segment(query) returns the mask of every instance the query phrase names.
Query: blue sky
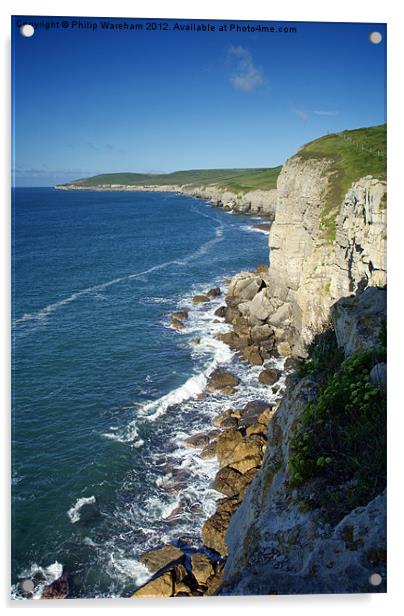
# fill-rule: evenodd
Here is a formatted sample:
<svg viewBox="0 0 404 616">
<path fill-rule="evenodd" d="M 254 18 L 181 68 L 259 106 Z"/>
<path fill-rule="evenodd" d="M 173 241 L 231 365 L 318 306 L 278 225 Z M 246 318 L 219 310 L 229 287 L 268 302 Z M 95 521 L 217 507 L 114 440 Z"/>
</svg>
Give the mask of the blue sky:
<svg viewBox="0 0 404 616">
<path fill-rule="evenodd" d="M 102 30 L 99 19 L 79 18 L 82 23 L 97 24 L 97 29 L 73 27 L 52 29 L 37 28 L 32 38 L 21 37 L 15 21 L 13 28 L 14 154 L 15 184 L 22 186 L 45 186 L 98 173 L 123 171 L 144 172 L 168 172 L 180 169 L 240 167 L 267 167 L 279 165 L 301 145 L 328 132 L 385 123 L 385 25 L 355 24 L 260 22 L 265 25 L 296 27 L 297 32 L 229 32 L 230 21 L 167 20 L 169 30 L 146 31 L 146 19 L 124 21 L 144 24 L 144 30 Z M 174 31 L 172 27 L 176 24 L 214 24 L 215 32 Z M 372 31 L 381 31 L 384 40 L 376 46 L 368 41 Z M 22 21 L 61 21 L 66 18 L 26 18 Z M 236 22 L 240 25 L 256 26 L 258 22 Z M 227 31 L 219 31 L 220 24 L 227 24 Z M 116 25 L 124 20 L 108 20 Z"/>
</svg>

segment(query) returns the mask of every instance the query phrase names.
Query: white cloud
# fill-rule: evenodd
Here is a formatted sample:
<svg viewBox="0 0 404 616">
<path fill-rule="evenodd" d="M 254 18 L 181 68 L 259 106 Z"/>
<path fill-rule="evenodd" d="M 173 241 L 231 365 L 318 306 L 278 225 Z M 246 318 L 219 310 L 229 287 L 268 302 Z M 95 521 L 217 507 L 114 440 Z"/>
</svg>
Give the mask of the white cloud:
<svg viewBox="0 0 404 616">
<path fill-rule="evenodd" d="M 231 46 L 229 49 L 229 56 L 234 62 L 236 66 L 233 74 L 230 78 L 230 82 L 234 88 L 245 92 L 249 92 L 253 90 L 257 87 L 264 84 L 266 80 L 261 69 L 254 65 L 251 53 L 247 48 L 240 46 Z"/>
<path fill-rule="evenodd" d="M 339 115 L 339 111 L 333 111 L 321 110 L 317 110 L 312 112 L 315 113 L 313 114 L 320 116 L 335 116 Z"/>
</svg>

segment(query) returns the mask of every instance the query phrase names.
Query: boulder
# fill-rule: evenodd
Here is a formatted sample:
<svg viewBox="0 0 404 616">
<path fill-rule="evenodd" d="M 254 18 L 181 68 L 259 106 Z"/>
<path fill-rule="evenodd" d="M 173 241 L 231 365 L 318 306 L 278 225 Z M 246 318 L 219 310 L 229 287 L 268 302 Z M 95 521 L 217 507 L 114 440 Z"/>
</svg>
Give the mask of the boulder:
<svg viewBox="0 0 404 616">
<path fill-rule="evenodd" d="M 195 295 L 192 299 L 193 304 L 197 304 L 206 303 L 210 301 L 210 297 L 204 294 L 198 294 L 200 295 Z"/>
<path fill-rule="evenodd" d="M 237 430 L 227 430 L 218 436 L 216 449 L 216 453 L 220 466 L 226 466 L 233 458 L 233 452 L 236 447 L 243 442 L 243 438 L 241 433 Z"/>
<path fill-rule="evenodd" d="M 257 469 L 261 466 L 262 460 L 262 454 L 260 455 L 249 455 L 237 461 L 232 463 L 232 468 L 233 468 L 243 474 L 252 469 Z"/>
<path fill-rule="evenodd" d="M 277 346 L 277 350 L 280 356 L 284 356 L 286 357 L 291 355 L 292 351 L 290 345 L 287 341 L 282 341 L 284 342 L 280 342 Z"/>
<path fill-rule="evenodd" d="M 181 321 L 188 319 L 189 315 L 188 311 L 184 310 L 182 311 L 177 311 L 172 313 L 172 318 L 177 319 Z"/>
<path fill-rule="evenodd" d="M 210 440 L 209 436 L 207 432 L 200 432 L 195 434 L 188 437 L 183 441 L 186 446 L 193 448 L 200 448 L 204 447 L 209 444 Z"/>
<path fill-rule="evenodd" d="M 210 298 L 212 299 L 217 297 L 221 295 L 221 291 L 219 287 L 214 287 L 216 288 L 211 288 L 207 293 L 206 295 Z"/>
<path fill-rule="evenodd" d="M 250 364 L 255 365 L 262 365 L 264 360 L 258 347 L 254 345 L 251 345 L 246 347 L 242 349 L 242 354 L 243 356 Z"/>
<path fill-rule="evenodd" d="M 227 546 L 225 540 L 225 535 L 229 525 L 231 517 L 239 504 L 239 500 L 236 498 L 229 498 L 220 501 L 217 510 L 204 524 L 202 528 L 202 540 L 205 546 L 215 551 L 223 556 L 227 555 Z"/>
<path fill-rule="evenodd" d="M 214 315 L 221 318 L 224 318 L 226 314 L 226 311 L 227 307 L 225 306 L 220 306 L 216 311 L 215 309 Z"/>
<path fill-rule="evenodd" d="M 269 403 L 261 400 L 256 400 L 248 403 L 240 410 L 241 417 L 257 417 L 266 410 L 267 410 L 273 406 Z"/>
<path fill-rule="evenodd" d="M 153 549 L 146 552 L 140 555 L 139 559 L 149 570 L 152 573 L 156 572 L 172 563 L 176 563 L 182 560 L 184 556 L 184 554 L 182 550 L 172 545 L 168 544 L 161 548 Z"/>
<path fill-rule="evenodd" d="M 253 423 L 246 428 L 246 436 L 250 436 L 254 434 L 266 434 L 267 428 L 263 423 L 255 422 L 257 423 Z"/>
<path fill-rule="evenodd" d="M 261 321 L 267 320 L 270 315 L 272 311 L 272 307 L 269 298 L 267 294 L 267 290 L 268 289 L 264 288 L 256 294 L 250 304 L 249 308 L 251 316 Z"/>
<path fill-rule="evenodd" d="M 208 557 L 202 553 L 199 552 L 192 554 L 191 558 L 192 566 L 192 572 L 199 586 L 206 586 L 207 582 L 210 577 L 214 575 L 214 569 L 212 563 Z"/>
<path fill-rule="evenodd" d="M 67 575 L 63 574 L 60 578 L 57 579 L 49 585 L 43 590 L 41 598 L 44 599 L 64 599 L 67 597 L 69 590 Z"/>
<path fill-rule="evenodd" d="M 227 292 L 227 297 L 235 299 L 237 301 L 249 301 L 257 294 L 262 284 L 262 280 L 260 276 L 255 273 L 247 272 L 242 272 L 234 276 L 232 279 Z"/>
<path fill-rule="evenodd" d="M 265 341 L 272 340 L 274 336 L 274 329 L 267 324 L 263 325 L 259 325 L 255 326 L 251 329 L 251 337 L 253 341 L 260 344 Z"/>
<path fill-rule="evenodd" d="M 130 598 L 141 598 L 148 597 L 152 598 L 167 597 L 171 597 L 174 592 L 174 585 L 172 571 L 168 571 L 159 576 L 154 578 L 139 588 Z"/>
<path fill-rule="evenodd" d="M 254 467 L 245 472 L 242 476 L 242 482 L 240 491 L 239 496 L 240 500 L 244 500 L 245 493 L 248 487 L 257 474 L 259 470 L 259 468 L 258 467 Z"/>
<path fill-rule="evenodd" d="M 222 585 L 224 577 L 224 568 L 225 562 L 223 561 L 217 564 L 215 574 L 208 579 L 207 584 L 207 589 L 204 595 L 210 596 L 214 596 L 218 594 Z"/>
<path fill-rule="evenodd" d="M 212 420 L 212 424 L 218 428 L 220 428 L 223 421 L 228 418 L 234 416 L 234 412 L 233 409 L 227 409 Z"/>
<path fill-rule="evenodd" d="M 183 329 L 185 326 L 179 319 L 172 317 L 171 322 L 171 326 L 176 329 Z"/>
<path fill-rule="evenodd" d="M 217 442 L 213 441 L 204 447 L 202 451 L 200 452 L 199 457 L 203 459 L 211 459 L 216 457 Z"/>
<path fill-rule="evenodd" d="M 213 489 L 227 496 L 235 496 L 239 493 L 242 486 L 242 474 L 234 468 L 227 466 L 220 469 L 216 475 L 215 479 L 213 483 Z"/>
<path fill-rule="evenodd" d="M 239 378 L 229 373 L 223 372 L 218 370 L 211 374 L 207 387 L 208 392 L 217 392 L 227 394 L 234 393 L 235 389 L 238 385 L 240 381 Z"/>
<path fill-rule="evenodd" d="M 259 375 L 258 379 L 260 383 L 267 385 L 274 385 L 279 379 L 281 375 L 281 371 L 278 370 L 273 368 L 267 368 L 262 371 Z"/>
</svg>

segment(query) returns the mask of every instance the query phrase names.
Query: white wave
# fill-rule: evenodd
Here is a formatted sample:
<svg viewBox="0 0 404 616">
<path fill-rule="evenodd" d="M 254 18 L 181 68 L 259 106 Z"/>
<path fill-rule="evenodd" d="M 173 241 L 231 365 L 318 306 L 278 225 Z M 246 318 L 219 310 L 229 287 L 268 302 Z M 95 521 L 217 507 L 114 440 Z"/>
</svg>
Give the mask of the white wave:
<svg viewBox="0 0 404 616">
<path fill-rule="evenodd" d="M 114 427 L 110 427 L 111 432 L 102 434 L 102 436 L 107 439 L 116 441 L 122 443 L 130 443 L 132 448 L 139 448 L 144 445 L 144 441 L 139 435 L 136 425 L 135 419 L 123 428 Z"/>
<path fill-rule="evenodd" d="M 80 519 L 80 512 L 83 506 L 90 504 L 94 504 L 96 501 L 95 495 L 90 497 L 84 497 L 77 499 L 76 504 L 67 511 L 67 515 L 68 515 L 72 523 L 77 523 Z"/>
<path fill-rule="evenodd" d="M 139 587 L 145 583 L 152 575 L 145 565 L 135 559 L 125 558 L 120 556 L 116 556 L 113 552 L 110 556 L 110 567 L 120 575 L 133 580 L 135 586 Z"/>
<path fill-rule="evenodd" d="M 263 229 L 261 229 L 257 227 L 249 225 L 244 225 L 240 227 L 242 228 L 240 229 L 251 232 L 261 233 L 267 236 L 269 236 L 270 233 L 269 230 Z"/>
<path fill-rule="evenodd" d="M 155 421 L 157 418 L 166 413 L 169 408 L 191 398 L 195 398 L 204 391 L 207 381 L 205 374 L 201 373 L 193 376 L 187 380 L 184 384 L 158 399 L 143 406 L 139 414 L 144 417 L 149 421 Z"/>
<path fill-rule="evenodd" d="M 11 589 L 11 597 L 14 599 L 40 599 L 45 588 L 61 577 L 63 572 L 63 565 L 56 561 L 44 569 L 35 563 L 31 565 L 28 569 L 22 571 L 18 576 L 20 583 L 14 584 Z M 22 585 L 25 580 L 32 582 L 33 586 L 32 592 L 24 592 L 24 588 Z"/>
</svg>

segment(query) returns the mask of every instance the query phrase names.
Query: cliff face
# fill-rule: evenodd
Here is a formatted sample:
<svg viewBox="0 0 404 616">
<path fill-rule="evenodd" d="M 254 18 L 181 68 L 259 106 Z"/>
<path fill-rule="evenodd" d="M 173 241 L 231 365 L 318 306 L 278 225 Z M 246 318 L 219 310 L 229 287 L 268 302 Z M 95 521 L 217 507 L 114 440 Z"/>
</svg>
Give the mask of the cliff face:
<svg viewBox="0 0 404 616">
<path fill-rule="evenodd" d="M 282 355 L 305 356 L 308 344 L 326 327 L 332 325 L 339 346 L 347 359 L 360 349 L 378 349 L 380 332 L 386 315 L 386 183 L 370 176 L 358 179 L 347 192 L 338 212 L 334 213 L 337 237 L 332 242 L 324 233 L 324 203 L 333 178 L 332 162 L 324 159 L 303 159 L 296 155 L 285 164 L 278 179 L 277 195 L 278 205 L 270 236 L 270 266 L 268 272 L 242 273 L 233 278 L 228 291 L 228 319 L 241 337 L 241 327 L 266 328 L 271 334 L 271 345 Z M 267 594 L 371 592 L 385 590 L 386 510 L 386 492 L 375 496 L 366 506 L 354 508 L 335 523 L 325 521 L 324 508 L 315 504 L 318 490 L 315 481 L 300 488 L 291 483 L 291 458 L 293 454 L 293 440 L 309 402 L 317 400 L 322 382 L 315 372 L 303 377 L 289 377 L 284 395 L 269 425 L 266 452 L 261 469 L 247 491 L 244 501 L 232 518 L 226 537 L 228 552 L 221 594 Z M 379 358 L 365 378 L 384 394 L 386 385 L 386 364 Z M 369 577 L 374 571 L 382 576 L 382 584 L 376 588 L 370 585 Z"/>
<path fill-rule="evenodd" d="M 330 306 L 339 298 L 362 290 L 368 286 L 384 286 L 386 282 L 386 183 L 368 176 L 354 183 L 347 193 L 336 217 L 336 241 L 326 239 L 322 223 L 325 199 L 333 173 L 331 162 L 326 160 L 303 160 L 296 155 L 285 164 L 278 179 L 276 213 L 270 236 L 270 267 L 267 273 L 261 274 L 261 282 L 258 286 L 259 293 L 248 298 L 249 302 L 231 285 L 229 293 L 240 306 L 240 313 L 249 320 L 251 325 L 266 323 L 273 327 L 278 350 L 283 355 L 304 355 L 306 346 L 329 319 Z"/>
<path fill-rule="evenodd" d="M 290 487 L 290 459 L 293 452 L 293 436 L 308 403 L 317 398 L 319 383 L 315 375 L 286 383 L 286 393 L 270 423 L 267 436 L 267 447 L 261 468 L 246 494 L 243 502 L 232 518 L 226 537 L 228 552 L 221 594 L 251 594 L 338 593 L 384 591 L 386 570 L 386 492 L 375 497 L 366 506 L 355 508 L 334 525 L 324 521 L 324 507 L 315 505 L 317 488 L 315 482 L 303 487 Z M 357 349 L 376 348 L 381 324 L 386 315 L 386 290 L 376 288 L 369 288 L 357 297 L 340 300 L 331 313 L 340 346 L 348 358 Z M 371 375 L 378 387 L 385 388 L 385 364 L 378 363 L 373 369 Z M 376 589 L 369 584 L 369 576 L 375 572 L 382 576 L 384 582 Z M 329 486 L 331 496 L 333 486 Z"/>
</svg>

